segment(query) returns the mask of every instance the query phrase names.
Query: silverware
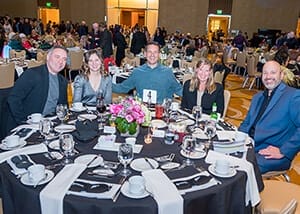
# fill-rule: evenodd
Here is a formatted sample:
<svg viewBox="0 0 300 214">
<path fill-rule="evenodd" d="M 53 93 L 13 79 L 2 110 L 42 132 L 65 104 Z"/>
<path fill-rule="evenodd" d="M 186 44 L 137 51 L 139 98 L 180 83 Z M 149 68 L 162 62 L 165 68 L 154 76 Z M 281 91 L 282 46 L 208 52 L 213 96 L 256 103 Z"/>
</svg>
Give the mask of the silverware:
<svg viewBox="0 0 300 214">
<path fill-rule="evenodd" d="M 127 176 L 126 176 L 122 178 L 119 183 L 120 185 L 120 187 L 113 197 L 112 200 L 114 202 L 116 202 L 121 192 L 122 185 L 125 183 Z"/>
<path fill-rule="evenodd" d="M 95 156 L 87 163 L 87 167 L 89 167 L 97 158 L 101 156 L 100 154 L 99 154 Z"/>
<path fill-rule="evenodd" d="M 149 165 L 152 169 L 155 169 L 155 166 L 151 163 L 147 157 L 144 158 L 144 159 Z"/>
</svg>

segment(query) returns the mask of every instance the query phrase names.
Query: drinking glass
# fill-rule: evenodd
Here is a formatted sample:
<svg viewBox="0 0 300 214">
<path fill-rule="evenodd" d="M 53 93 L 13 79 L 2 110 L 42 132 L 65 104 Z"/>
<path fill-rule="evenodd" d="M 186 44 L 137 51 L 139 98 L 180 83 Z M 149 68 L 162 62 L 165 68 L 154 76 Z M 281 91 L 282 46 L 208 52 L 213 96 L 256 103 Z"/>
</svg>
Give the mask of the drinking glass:
<svg viewBox="0 0 300 214">
<path fill-rule="evenodd" d="M 169 123 L 170 119 L 170 110 L 172 102 L 172 99 L 168 98 L 165 98 L 163 102 L 164 112 L 165 117 L 167 121 L 165 122 Z"/>
<path fill-rule="evenodd" d="M 103 123 L 103 114 L 104 114 L 106 110 L 106 106 L 105 106 L 103 94 L 100 92 L 97 97 L 96 103 L 96 107 L 98 112 L 99 120 L 99 129 L 103 129 L 104 128 Z"/>
<path fill-rule="evenodd" d="M 196 122 L 195 127 L 197 128 L 199 127 L 199 123 L 201 118 L 202 112 L 202 107 L 198 105 L 196 106 L 194 106 L 192 110 L 192 113 L 194 117 Z"/>
<path fill-rule="evenodd" d="M 195 149 L 196 144 L 196 140 L 192 135 L 188 135 L 184 137 L 183 140 L 181 147 L 182 147 L 184 153 L 185 151 L 186 155 L 187 153 L 186 158 L 183 162 L 184 165 L 189 166 L 194 164 L 194 163 L 190 158 L 191 154 Z"/>
<path fill-rule="evenodd" d="M 48 144 L 48 136 L 50 133 L 52 129 L 52 123 L 50 119 L 42 119 L 39 124 L 39 129 L 40 133 L 43 137 L 45 140 L 44 142 L 47 146 Z"/>
<path fill-rule="evenodd" d="M 126 144 L 121 144 L 119 147 L 118 154 L 118 158 L 121 164 L 123 164 L 124 167 L 123 170 L 121 170 L 120 174 L 123 176 L 127 176 L 132 173 L 131 172 L 130 169 L 127 168 L 127 166 L 133 159 L 133 148 L 131 144 L 128 144 L 124 143 Z"/>
<path fill-rule="evenodd" d="M 61 136 L 60 134 L 59 143 L 61 152 L 63 153 L 65 158 L 64 157 L 63 163 L 66 164 L 72 163 L 72 160 L 70 158 L 73 154 L 74 156 L 74 142 L 73 138 L 71 134 L 62 134 Z"/>
<path fill-rule="evenodd" d="M 210 149 L 209 148 L 211 145 L 212 139 L 216 134 L 216 122 L 212 120 L 207 120 L 205 124 L 204 131 L 204 132 L 207 136 L 208 137 L 208 141 L 206 145 L 206 149 Z"/>
<path fill-rule="evenodd" d="M 61 122 L 62 125 L 63 123 L 63 122 L 67 114 L 67 105 L 62 104 L 58 104 L 56 107 L 56 114 L 58 118 Z"/>
</svg>

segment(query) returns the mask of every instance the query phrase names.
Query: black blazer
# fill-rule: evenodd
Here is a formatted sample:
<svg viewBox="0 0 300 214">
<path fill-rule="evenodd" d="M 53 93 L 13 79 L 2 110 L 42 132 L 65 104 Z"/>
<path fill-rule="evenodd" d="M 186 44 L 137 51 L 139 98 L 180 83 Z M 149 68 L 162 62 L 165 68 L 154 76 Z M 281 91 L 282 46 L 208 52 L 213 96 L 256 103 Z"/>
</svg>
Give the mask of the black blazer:
<svg viewBox="0 0 300 214">
<path fill-rule="evenodd" d="M 223 115 L 224 105 L 224 90 L 222 85 L 218 83 L 216 83 L 216 90 L 211 94 L 209 94 L 206 90 L 203 95 L 201 102 L 202 112 L 206 114 L 210 114 L 212 110 L 212 106 L 215 101 L 217 105 L 217 112 L 221 114 L 221 116 Z M 189 91 L 190 83 L 191 80 L 187 80 L 184 84 L 183 89 L 183 93 L 181 105 L 181 108 L 185 109 L 184 108 L 192 110 L 193 106 L 197 105 L 197 90 L 196 90 L 192 92 Z"/>
<path fill-rule="evenodd" d="M 42 113 L 48 96 L 49 82 L 49 72 L 46 65 L 43 65 L 26 70 L 15 83 L 15 84 L 8 98 L 8 104 L 10 117 L 7 125 L 8 130 L 13 128 L 27 120 L 27 116 L 33 113 Z M 58 74 L 59 88 L 59 95 L 58 104 L 67 104 L 67 81 L 62 75 Z"/>
</svg>

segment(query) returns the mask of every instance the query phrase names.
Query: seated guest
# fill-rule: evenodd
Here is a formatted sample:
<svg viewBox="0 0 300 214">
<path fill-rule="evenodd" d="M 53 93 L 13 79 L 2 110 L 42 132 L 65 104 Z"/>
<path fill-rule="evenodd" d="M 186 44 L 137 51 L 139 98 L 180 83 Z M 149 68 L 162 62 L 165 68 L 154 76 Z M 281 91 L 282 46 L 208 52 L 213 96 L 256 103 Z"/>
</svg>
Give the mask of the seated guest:
<svg viewBox="0 0 300 214">
<path fill-rule="evenodd" d="M 104 98 L 105 104 L 110 104 L 112 101 L 112 86 L 111 77 L 104 71 L 103 60 L 100 51 L 93 49 L 86 53 L 84 57 L 85 63 L 86 64 L 83 73 L 75 77 L 74 83 L 74 87 L 73 102 L 81 102 L 86 105 L 95 106 L 96 104 L 96 99 L 98 94 L 101 92 Z"/>
<path fill-rule="evenodd" d="M 202 112 L 206 114 L 210 114 L 212 110 L 212 106 L 214 102 L 217 104 L 217 112 L 223 115 L 224 105 L 224 92 L 223 87 L 221 84 L 214 82 L 212 64 L 207 58 L 201 58 L 197 64 L 195 71 L 192 77 L 192 79 L 188 80 L 184 83 L 183 89 L 183 93 L 181 105 L 182 109 L 188 109 L 192 110 L 193 106 L 200 105 L 202 108 Z"/>
<path fill-rule="evenodd" d="M 261 173 L 265 173 L 269 171 L 276 171 L 289 169 L 291 162 L 296 154 L 300 151 L 300 112 L 298 107 L 300 104 L 300 91 L 286 85 L 282 80 L 284 75 L 280 67 L 280 64 L 274 61 L 269 61 L 263 66 L 262 81 L 265 86 L 265 91 L 260 92 L 253 97 L 250 108 L 246 117 L 239 128 L 239 130 L 249 134 L 255 141 L 255 148 L 256 156 Z"/>
<path fill-rule="evenodd" d="M 8 126 L 8 130 L 17 126 L 26 121 L 28 116 L 33 113 L 41 113 L 44 115 L 50 115 L 55 113 L 57 104 L 67 104 L 67 80 L 62 76 L 57 74 L 65 68 L 67 57 L 67 50 L 63 47 L 59 46 L 55 46 L 47 53 L 47 63 L 43 65 L 26 70 L 18 79 L 15 84 L 8 99 L 9 110 L 11 114 L 11 119 L 9 116 Z"/>
<path fill-rule="evenodd" d="M 131 75 L 126 80 L 119 84 L 113 84 L 113 92 L 118 93 L 128 93 L 130 90 L 135 88 L 137 92 L 137 96 L 140 98 L 143 98 L 143 89 L 151 90 L 155 90 L 157 93 L 157 102 L 162 103 L 165 98 L 172 98 L 174 93 L 182 97 L 182 86 L 177 81 L 171 69 L 159 63 L 160 47 L 158 43 L 154 42 L 149 42 L 146 47 L 144 55 L 147 60 L 147 62 L 141 66 L 134 69 Z"/>
</svg>

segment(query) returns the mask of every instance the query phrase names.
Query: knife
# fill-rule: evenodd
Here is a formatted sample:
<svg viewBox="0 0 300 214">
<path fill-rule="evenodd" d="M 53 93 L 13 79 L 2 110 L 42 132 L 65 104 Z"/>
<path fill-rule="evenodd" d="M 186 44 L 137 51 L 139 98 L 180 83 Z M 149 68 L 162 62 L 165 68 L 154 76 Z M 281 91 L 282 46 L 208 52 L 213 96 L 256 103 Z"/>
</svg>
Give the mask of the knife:
<svg viewBox="0 0 300 214">
<path fill-rule="evenodd" d="M 155 169 L 155 166 L 151 163 L 147 157 L 144 158 L 145 160 L 149 165 L 152 169 Z"/>
<path fill-rule="evenodd" d="M 120 187 L 113 197 L 112 200 L 114 202 L 116 202 L 118 198 L 119 194 L 120 196 L 122 185 L 125 183 L 127 176 L 125 176 L 120 180 L 119 185 L 120 183 Z"/>
</svg>

